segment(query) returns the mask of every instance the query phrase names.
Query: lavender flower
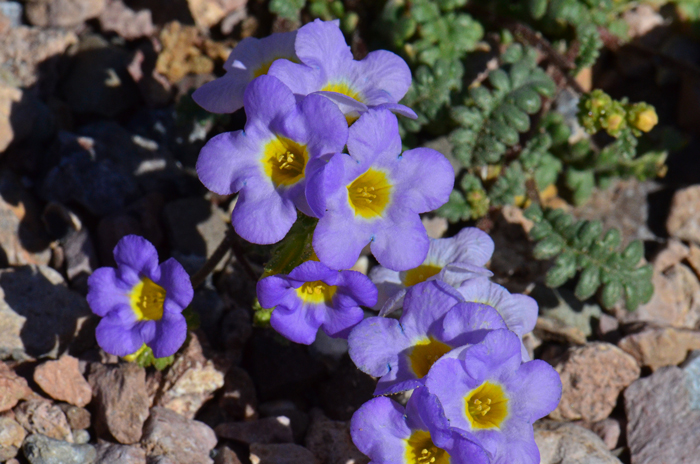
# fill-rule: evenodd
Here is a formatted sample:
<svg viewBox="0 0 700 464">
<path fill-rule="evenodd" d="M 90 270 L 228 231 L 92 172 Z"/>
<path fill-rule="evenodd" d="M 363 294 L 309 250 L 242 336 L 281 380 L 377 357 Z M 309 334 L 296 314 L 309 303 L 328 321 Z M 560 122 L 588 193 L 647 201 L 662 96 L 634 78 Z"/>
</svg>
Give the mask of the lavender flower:
<svg viewBox="0 0 700 464">
<path fill-rule="evenodd" d="M 532 297 L 520 294 L 512 294 L 502 286 L 491 282 L 487 278 L 479 277 L 464 282 L 457 290 L 466 301 L 485 304 L 494 307 L 503 318 L 508 328 L 516 334 L 521 341 L 521 352 L 523 361 L 529 361 L 529 355 L 522 341 L 522 336 L 534 329 L 538 314 L 538 304 Z"/>
<path fill-rule="evenodd" d="M 399 319 L 376 317 L 366 319 L 355 327 L 349 337 L 349 355 L 360 370 L 379 379 L 375 394 L 395 393 L 421 386 L 432 365 L 443 356 L 449 353 L 453 356 L 458 355 L 456 348 L 481 341 L 490 330 L 506 328 L 505 322 L 495 310 L 489 306 L 476 303 L 466 303 L 453 288 L 441 281 L 434 280 L 418 284 L 408 289 L 405 299 L 403 313 Z"/>
<path fill-rule="evenodd" d="M 244 106 L 244 92 L 249 83 L 258 76 L 265 75 L 274 61 L 283 58 L 290 60 L 296 60 L 294 46 L 296 31 L 284 33 L 277 33 L 261 39 L 249 37 L 245 38 L 233 49 L 224 65 L 225 75 L 201 86 L 193 93 L 192 98 L 202 107 L 208 111 L 215 113 L 231 113 Z"/>
<path fill-rule="evenodd" d="M 348 129 L 344 117 L 335 105 L 322 96 L 310 95 L 298 103 L 290 90 L 274 77 L 260 76 L 249 85 L 245 93 L 246 126 L 244 130 L 220 134 L 212 138 L 201 151 L 197 164 L 198 177 L 206 187 L 219 194 L 240 193 L 232 214 L 232 223 L 237 233 L 247 241 L 259 244 L 270 244 L 281 240 L 289 230 L 297 217 L 295 206 L 305 213 L 312 215 L 305 202 L 304 189 L 311 161 L 325 154 L 341 151 L 347 141 Z"/>
<path fill-rule="evenodd" d="M 396 270 L 406 270 L 421 265 L 428 251 L 429 239 L 418 214 L 436 209 L 447 201 L 454 182 L 454 172 L 448 160 L 434 149 L 418 148 L 401 153 L 401 143 L 396 116 L 386 110 L 368 110 L 350 127 L 347 145 L 349 154 L 335 154 L 327 163 L 318 159 L 319 169 L 307 184 L 306 195 L 310 207 L 320 219 L 313 237 L 313 247 L 321 262 L 334 269 L 347 269 L 354 265 L 363 247 L 369 243 L 373 254 L 383 266 Z"/>
<path fill-rule="evenodd" d="M 560 399 L 562 386 L 558 373 L 544 361 L 536 360 L 521 364 L 520 343 L 516 335 L 507 330 L 496 330 L 487 334 L 481 343 L 468 347 L 456 358 L 443 358 L 435 363 L 426 378 L 425 385 L 440 400 L 451 426 L 472 433 L 493 457 L 492 464 L 538 464 L 540 460 L 539 452 L 535 442 L 532 425 L 535 420 L 545 416 L 555 409 Z"/>
<path fill-rule="evenodd" d="M 316 92 L 322 92 L 338 104 L 348 118 L 348 122 L 352 122 L 363 112 L 369 108 L 381 107 L 415 119 L 416 115 L 411 109 L 398 103 L 408 90 L 411 84 L 411 75 L 409 67 L 398 55 L 384 50 L 370 52 L 363 60 L 355 61 L 340 29 L 338 21 L 324 22 L 318 19 L 298 29 L 295 44 L 295 50 L 301 65 L 287 60 L 278 60 L 270 67 L 269 74 L 278 78 L 288 86 L 295 94 L 306 95 Z"/>
<path fill-rule="evenodd" d="M 401 307 L 406 288 L 427 280 L 441 280 L 456 288 L 466 280 L 477 276 L 489 277 L 493 274 L 483 267 L 491 257 L 494 249 L 494 242 L 486 233 L 476 228 L 468 227 L 463 229 L 455 237 L 436 239 L 431 239 L 428 253 L 422 264 L 417 267 L 407 271 L 399 272 L 380 266 L 375 266 L 370 273 L 370 278 L 377 286 L 379 293 L 378 303 L 374 309 L 381 309 L 380 316 L 384 316 Z"/>
<path fill-rule="evenodd" d="M 89 277 L 87 300 L 93 312 L 102 318 L 96 329 L 97 342 L 106 352 L 119 356 L 125 356 L 136 352 L 145 344 L 150 347 L 157 358 L 173 355 L 185 341 L 187 330 L 185 318 L 181 313 L 193 299 L 193 289 L 188 275 L 182 266 L 173 257 L 159 265 L 155 247 L 144 238 L 134 235 L 128 235 L 121 239 L 114 250 L 114 257 L 118 268 L 101 267 Z"/>
<path fill-rule="evenodd" d="M 287 275 L 273 275 L 260 280 L 257 285 L 257 294 L 262 307 L 269 308 L 275 307 L 270 320 L 272 327 L 287 338 L 297 343 L 310 344 L 314 342 L 319 327 L 327 334 L 333 337 L 346 337 L 351 328 L 361 321 L 364 313 L 359 305 L 370 306 L 376 302 L 377 292 L 375 287 L 367 277 L 357 271 L 334 271 L 317 261 L 307 261 L 298 266 Z"/>
<path fill-rule="evenodd" d="M 351 420 L 350 428 L 353 441 L 359 450 L 368 456 L 373 464 L 489 464 L 490 460 L 487 453 L 470 434 L 462 432 L 450 427 L 438 400 L 423 387 L 414 391 L 405 409 L 387 397 L 374 398 L 366 403 L 356 411 Z"/>
</svg>

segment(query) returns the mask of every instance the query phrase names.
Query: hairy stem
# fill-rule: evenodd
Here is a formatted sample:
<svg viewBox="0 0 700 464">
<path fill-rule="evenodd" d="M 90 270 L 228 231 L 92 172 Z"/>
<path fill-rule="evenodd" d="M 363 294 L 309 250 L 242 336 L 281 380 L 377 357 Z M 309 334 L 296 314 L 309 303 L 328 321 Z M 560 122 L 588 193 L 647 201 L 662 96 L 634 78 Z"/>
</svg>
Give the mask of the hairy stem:
<svg viewBox="0 0 700 464">
<path fill-rule="evenodd" d="M 236 239 L 234 229 L 228 229 L 226 234 L 222 241 L 200 269 L 196 273 L 191 276 L 191 281 L 193 288 L 196 288 L 204 282 L 209 274 L 211 274 L 219 263 L 224 257 L 229 250 L 232 250 L 234 255 L 245 271 L 252 280 L 256 281 L 258 277 L 251 267 L 244 255 L 243 251 Z"/>
</svg>

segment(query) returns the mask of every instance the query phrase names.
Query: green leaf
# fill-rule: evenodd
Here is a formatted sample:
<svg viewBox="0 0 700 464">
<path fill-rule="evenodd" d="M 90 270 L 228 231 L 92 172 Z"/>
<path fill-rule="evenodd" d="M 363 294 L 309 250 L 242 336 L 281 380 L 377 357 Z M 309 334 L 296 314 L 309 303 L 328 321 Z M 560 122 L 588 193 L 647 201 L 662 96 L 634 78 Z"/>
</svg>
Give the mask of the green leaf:
<svg viewBox="0 0 700 464">
<path fill-rule="evenodd" d="M 318 219 L 308 217 L 300 213 L 295 223 L 282 241 L 279 242 L 273 247 L 271 259 L 266 265 L 262 278 L 272 275 L 281 274 L 288 274 L 297 266 L 311 258 L 313 254 L 313 249 L 311 243 L 313 235 Z"/>
<path fill-rule="evenodd" d="M 271 0 L 269 6 L 269 11 L 281 17 L 291 20 L 299 20 L 300 11 L 306 5 L 306 0 Z"/>
<path fill-rule="evenodd" d="M 549 259 L 554 257 L 562 251 L 564 244 L 560 237 L 554 235 L 550 235 L 538 243 L 533 250 L 533 256 L 538 259 Z"/>
<path fill-rule="evenodd" d="M 596 291 L 600 284 L 600 268 L 594 265 L 592 265 L 583 269 L 575 289 L 575 296 L 580 300 L 585 300 L 591 297 Z"/>
<path fill-rule="evenodd" d="M 606 309 L 612 309 L 622 296 L 624 291 L 623 286 L 619 281 L 613 281 L 604 285 L 601 296 L 601 301 L 603 305 Z"/>
</svg>

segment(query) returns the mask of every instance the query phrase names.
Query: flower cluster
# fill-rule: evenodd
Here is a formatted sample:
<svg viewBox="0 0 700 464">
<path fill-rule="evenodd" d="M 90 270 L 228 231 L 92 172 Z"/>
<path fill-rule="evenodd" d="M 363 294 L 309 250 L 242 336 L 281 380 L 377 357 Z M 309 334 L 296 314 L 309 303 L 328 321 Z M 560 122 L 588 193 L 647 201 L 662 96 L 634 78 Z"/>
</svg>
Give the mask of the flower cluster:
<svg viewBox="0 0 700 464">
<path fill-rule="evenodd" d="M 414 112 L 399 103 L 412 81 L 404 60 L 387 51 L 373 51 L 360 61 L 355 61 L 336 22 L 316 21 L 295 32 L 242 41 L 225 63 L 226 75 L 200 88 L 193 96 L 202 107 L 217 112 L 246 111 L 245 129 L 215 136 L 203 147 L 196 166 L 202 184 L 218 194 L 238 194 L 232 214 L 232 226 L 241 237 L 255 244 L 292 243 L 311 244 L 302 255 L 282 256 L 286 273 L 269 273 L 256 284 L 260 305 L 271 310 L 270 325 L 290 341 L 313 344 L 319 329 L 330 336 L 348 339 L 349 355 L 359 369 L 378 379 L 375 395 L 413 391 L 405 409 L 387 397 L 377 397 L 359 408 L 351 422 L 352 441 L 375 463 L 436 464 L 458 463 L 493 464 L 540 462 L 531 424 L 557 407 L 562 387 L 557 373 L 545 362 L 530 359 L 521 338 L 534 328 L 538 307 L 531 297 L 511 293 L 488 279 L 493 274 L 485 268 L 495 248 L 492 240 L 479 229 L 465 228 L 453 238 L 429 240 L 419 215 L 445 204 L 454 184 L 454 172 L 448 160 L 434 149 L 420 148 L 403 152 L 396 114 L 415 118 Z M 154 247 L 137 236 L 124 237 L 115 250 L 117 269 L 101 268 L 90 278 L 88 299 L 94 312 L 103 317 L 97 330 L 98 343 L 107 351 L 124 357 L 148 345 L 157 357 L 172 355 L 186 338 L 186 324 L 181 313 L 192 297 L 192 286 L 182 267 L 172 259 L 159 265 Z M 378 262 L 368 277 L 351 269 L 367 245 Z M 293 241 L 290 231 L 300 214 L 316 226 L 302 242 Z M 366 318 L 363 307 L 379 309 L 379 315 Z"/>
</svg>

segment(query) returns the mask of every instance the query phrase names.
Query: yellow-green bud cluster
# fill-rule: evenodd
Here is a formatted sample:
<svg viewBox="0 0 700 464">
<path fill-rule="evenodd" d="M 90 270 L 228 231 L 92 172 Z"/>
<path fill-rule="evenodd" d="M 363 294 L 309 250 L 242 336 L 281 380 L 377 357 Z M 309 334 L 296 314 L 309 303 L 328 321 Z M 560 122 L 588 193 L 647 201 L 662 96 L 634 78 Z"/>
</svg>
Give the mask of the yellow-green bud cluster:
<svg viewBox="0 0 700 464">
<path fill-rule="evenodd" d="M 586 131 L 592 134 L 604 129 L 611 137 L 618 137 L 624 129 L 630 128 L 637 137 L 642 132 L 649 132 L 658 122 L 658 117 L 653 106 L 643 102 L 632 104 L 627 103 L 626 99 L 619 101 L 615 100 L 600 89 L 596 89 L 589 94 L 583 96 L 579 103 L 579 121 Z"/>
</svg>

